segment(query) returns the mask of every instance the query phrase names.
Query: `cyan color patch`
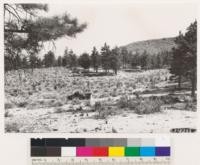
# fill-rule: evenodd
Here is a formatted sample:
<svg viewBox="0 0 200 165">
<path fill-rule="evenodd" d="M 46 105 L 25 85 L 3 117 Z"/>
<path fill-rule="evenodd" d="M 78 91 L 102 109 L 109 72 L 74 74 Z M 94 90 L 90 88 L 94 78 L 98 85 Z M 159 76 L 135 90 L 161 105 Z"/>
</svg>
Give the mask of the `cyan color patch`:
<svg viewBox="0 0 200 165">
<path fill-rule="evenodd" d="M 155 147 L 140 147 L 140 156 L 149 156 L 149 157 L 157 155 L 155 153 Z"/>
</svg>

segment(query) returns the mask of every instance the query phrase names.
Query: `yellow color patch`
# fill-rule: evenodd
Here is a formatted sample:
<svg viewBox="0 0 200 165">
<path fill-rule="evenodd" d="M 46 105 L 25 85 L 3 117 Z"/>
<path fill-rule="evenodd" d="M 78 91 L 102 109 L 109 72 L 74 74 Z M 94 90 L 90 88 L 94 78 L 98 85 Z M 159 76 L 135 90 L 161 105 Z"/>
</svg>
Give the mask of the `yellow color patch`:
<svg viewBox="0 0 200 165">
<path fill-rule="evenodd" d="M 124 147 L 109 147 L 109 156 L 112 157 L 120 157 L 125 155 L 125 151 Z"/>
</svg>

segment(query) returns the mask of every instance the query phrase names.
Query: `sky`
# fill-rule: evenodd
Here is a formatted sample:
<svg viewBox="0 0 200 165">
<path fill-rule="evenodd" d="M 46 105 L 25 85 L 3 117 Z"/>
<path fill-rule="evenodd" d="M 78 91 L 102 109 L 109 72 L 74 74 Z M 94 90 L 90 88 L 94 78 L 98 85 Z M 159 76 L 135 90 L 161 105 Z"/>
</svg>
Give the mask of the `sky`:
<svg viewBox="0 0 200 165">
<path fill-rule="evenodd" d="M 84 52 L 90 53 L 94 45 L 99 51 L 105 42 L 112 47 L 117 46 L 121 46 L 137 41 L 160 38 L 173 37 L 178 35 L 179 31 L 185 32 L 186 28 L 197 18 L 197 9 L 196 5 L 187 3 L 188 4 L 178 4 L 174 3 L 170 4 L 167 3 L 163 4 L 118 4 L 93 4 L 95 3 L 87 4 L 82 4 L 49 4 L 49 11 L 43 16 L 61 15 L 65 13 L 69 13 L 72 17 L 76 17 L 80 23 L 86 23 L 88 24 L 87 28 L 81 33 L 77 34 L 76 38 L 65 37 L 55 41 L 56 48 L 53 48 L 52 44 L 45 44 L 45 49 L 40 53 L 43 54 L 49 50 L 53 50 L 56 56 L 63 55 L 64 51 L 66 47 L 73 50 L 77 55 L 79 55 Z"/>
</svg>

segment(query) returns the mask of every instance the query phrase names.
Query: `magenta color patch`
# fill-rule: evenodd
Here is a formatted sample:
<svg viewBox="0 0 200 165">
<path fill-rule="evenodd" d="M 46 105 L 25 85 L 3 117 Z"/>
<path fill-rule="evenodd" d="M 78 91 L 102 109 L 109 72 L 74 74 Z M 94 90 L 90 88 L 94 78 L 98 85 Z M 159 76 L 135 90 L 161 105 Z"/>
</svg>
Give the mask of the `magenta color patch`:
<svg viewBox="0 0 200 165">
<path fill-rule="evenodd" d="M 93 148 L 91 147 L 77 147 L 76 150 L 76 156 L 80 157 L 85 156 L 93 156 Z"/>
</svg>

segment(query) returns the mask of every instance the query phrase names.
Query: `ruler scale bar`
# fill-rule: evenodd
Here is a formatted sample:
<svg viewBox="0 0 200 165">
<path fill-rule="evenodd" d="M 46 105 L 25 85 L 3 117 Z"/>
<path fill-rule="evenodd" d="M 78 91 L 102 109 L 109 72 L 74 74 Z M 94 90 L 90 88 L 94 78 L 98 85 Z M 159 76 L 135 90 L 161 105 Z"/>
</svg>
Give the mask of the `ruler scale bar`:
<svg viewBox="0 0 200 165">
<path fill-rule="evenodd" d="M 56 158 L 52 159 L 52 158 L 32 159 L 32 165 L 67 165 L 71 164 L 76 165 L 90 165 L 94 164 L 101 165 L 119 165 L 132 165 L 151 165 L 169 165 L 170 163 L 170 162 L 169 158 L 165 157 L 166 158 L 160 158 L 156 159 L 152 158 L 135 159 L 131 158 L 132 159 L 120 158 L 78 158 L 74 159 L 68 158 L 64 158 L 60 159 Z"/>
</svg>

